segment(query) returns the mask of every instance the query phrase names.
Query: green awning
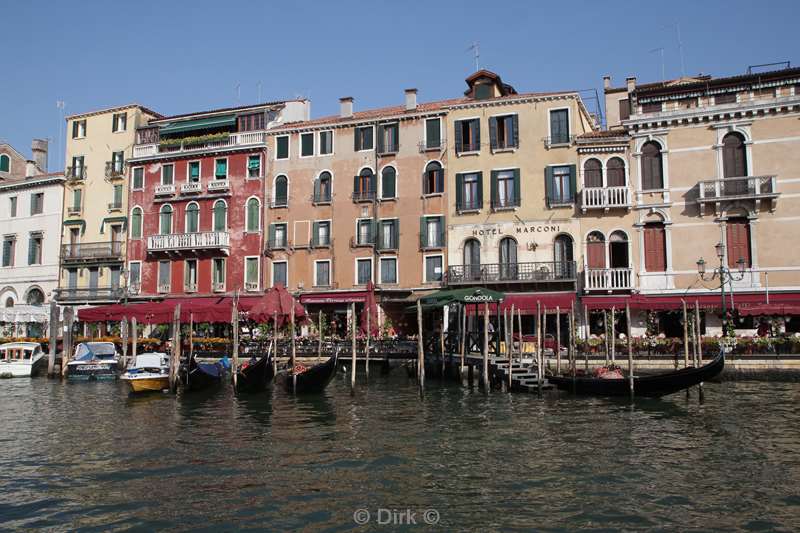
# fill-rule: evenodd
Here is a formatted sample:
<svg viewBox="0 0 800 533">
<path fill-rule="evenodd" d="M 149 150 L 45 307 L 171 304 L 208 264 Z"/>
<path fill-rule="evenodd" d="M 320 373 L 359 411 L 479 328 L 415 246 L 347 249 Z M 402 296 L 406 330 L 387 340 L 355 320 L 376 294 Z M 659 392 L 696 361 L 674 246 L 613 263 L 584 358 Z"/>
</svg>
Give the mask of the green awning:
<svg viewBox="0 0 800 533">
<path fill-rule="evenodd" d="M 227 115 L 211 117 L 201 119 L 172 122 L 160 127 L 160 135 L 179 133 L 197 130 L 201 130 L 225 126 L 231 126 L 235 124 L 236 120 L 236 115 Z"/>
<path fill-rule="evenodd" d="M 124 232 L 127 228 L 127 216 L 117 216 L 115 217 L 107 217 L 102 220 L 100 227 L 100 234 L 104 234 L 105 224 L 122 223 L 122 229 Z"/>
<path fill-rule="evenodd" d="M 72 219 L 68 220 L 65 220 L 63 223 L 64 226 L 80 226 L 81 228 L 81 234 L 83 235 L 85 232 L 86 223 L 85 220 L 81 219 Z"/>
<path fill-rule="evenodd" d="M 425 297 L 420 298 L 423 310 L 437 309 L 452 303 L 472 304 L 495 303 L 501 302 L 504 298 L 504 294 L 496 291 L 481 287 L 473 287 L 471 288 L 447 289 L 438 291 Z M 416 305 L 407 307 L 408 312 L 416 311 Z"/>
</svg>

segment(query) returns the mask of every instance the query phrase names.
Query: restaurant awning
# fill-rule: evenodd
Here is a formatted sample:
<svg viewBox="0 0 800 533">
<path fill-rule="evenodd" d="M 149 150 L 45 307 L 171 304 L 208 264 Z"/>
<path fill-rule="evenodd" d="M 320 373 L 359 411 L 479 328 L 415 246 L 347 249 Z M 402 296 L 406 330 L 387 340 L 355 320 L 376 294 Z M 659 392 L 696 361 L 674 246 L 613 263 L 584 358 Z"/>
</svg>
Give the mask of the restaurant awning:
<svg viewBox="0 0 800 533">
<path fill-rule="evenodd" d="M 506 293 L 505 297 L 500 305 L 500 312 L 511 311 L 513 305 L 515 313 L 519 310 L 520 315 L 536 315 L 540 305 L 542 310 L 552 314 L 558 308 L 560 313 L 569 313 L 572 303 L 576 298 L 576 293 L 572 292 L 554 292 L 552 293 Z M 497 304 L 489 304 L 489 310 L 492 315 L 497 313 Z M 467 306 L 466 310 L 468 315 L 476 314 L 475 306 Z M 483 313 L 483 306 L 477 306 L 477 314 Z"/>
<path fill-rule="evenodd" d="M 129 304 L 115 304 L 85 308 L 78 311 L 79 320 L 87 322 L 119 321 L 126 317 L 130 319 L 134 317 L 141 323 L 153 324 L 168 323 L 173 319 L 175 307 L 181 303 L 181 311 L 180 318 L 181 322 L 189 322 L 190 318 L 196 323 L 205 322 L 226 323 L 231 320 L 232 297 L 217 296 L 219 297 L 172 298 L 161 301 Z M 239 309 L 243 311 L 248 311 L 260 297 L 249 296 L 240 298 Z"/>
<path fill-rule="evenodd" d="M 780 315 L 785 316 L 800 315 L 800 305 L 774 303 L 766 304 L 767 303 L 748 306 L 742 306 L 739 310 L 739 314 L 742 316 L 765 316 Z"/>
<path fill-rule="evenodd" d="M 303 304 L 328 304 L 351 303 L 362 303 L 366 301 L 367 291 L 343 291 L 341 292 L 332 292 L 308 293 L 300 295 L 300 302 Z"/>
<path fill-rule="evenodd" d="M 226 126 L 231 126 L 235 124 L 236 118 L 234 114 L 224 115 L 199 119 L 174 122 L 168 124 L 160 127 L 159 134 L 166 135 L 191 131 L 196 130 L 201 130 Z"/>
<path fill-rule="evenodd" d="M 450 289 L 441 290 L 420 299 L 423 309 L 426 310 L 439 308 L 454 303 L 460 303 L 465 305 L 490 303 L 495 304 L 502 301 L 505 296 L 503 293 L 480 287 L 468 287 L 470 288 Z M 409 306 L 406 311 L 412 311 L 416 310 L 416 306 Z"/>
<path fill-rule="evenodd" d="M 699 294 L 649 295 L 640 294 L 630 295 L 590 296 L 581 298 L 581 304 L 592 310 L 617 308 L 623 310 L 627 302 L 632 309 L 642 309 L 660 311 L 678 310 L 682 309 L 682 302 L 685 301 L 688 307 L 693 308 L 696 302 L 702 309 L 720 309 L 722 305 L 720 292 Z M 735 293 L 725 292 L 726 304 L 729 309 L 735 308 L 741 313 L 743 309 L 758 305 L 765 304 L 767 297 L 765 292 L 753 293 Z M 771 304 L 779 304 L 800 305 L 800 293 L 771 293 L 769 297 Z"/>
</svg>

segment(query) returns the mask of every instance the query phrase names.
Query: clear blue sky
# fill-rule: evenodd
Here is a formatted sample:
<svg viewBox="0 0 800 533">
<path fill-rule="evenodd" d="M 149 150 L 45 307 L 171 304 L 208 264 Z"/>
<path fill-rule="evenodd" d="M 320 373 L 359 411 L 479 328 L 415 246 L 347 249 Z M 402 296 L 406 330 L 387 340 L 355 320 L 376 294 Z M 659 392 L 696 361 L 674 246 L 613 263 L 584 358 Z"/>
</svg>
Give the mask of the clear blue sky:
<svg viewBox="0 0 800 533">
<path fill-rule="evenodd" d="M 31 137 L 51 138 L 54 153 L 60 119 L 55 101 L 65 100 L 67 115 L 136 101 L 166 115 L 236 105 L 236 84 L 241 84 L 241 104 L 255 103 L 260 81 L 262 101 L 303 96 L 311 97 L 313 117 L 337 113 L 339 96 L 354 95 L 356 109 L 402 103 L 403 88 L 418 87 L 420 102 L 457 96 L 464 90 L 464 79 L 475 67 L 467 47 L 474 40 L 480 43 L 481 66 L 495 71 L 520 91 L 602 88 L 602 75 L 611 74 L 618 85 L 630 74 L 646 82 L 661 77 L 661 59 L 655 48 L 663 47 L 666 77 L 681 75 L 675 24 L 680 23 L 687 74 L 731 75 L 745 72 L 747 65 L 787 60 L 800 65 L 800 40 L 796 35 L 800 3 L 795 1 L 593 2 L 403 1 L 252 2 L 194 0 L 190 1 L 58 2 L 5 0 L 0 11 L 3 76 L 0 85 L 0 137 L 29 155 Z M 50 157 L 50 170 L 63 168 L 63 155 Z"/>
</svg>

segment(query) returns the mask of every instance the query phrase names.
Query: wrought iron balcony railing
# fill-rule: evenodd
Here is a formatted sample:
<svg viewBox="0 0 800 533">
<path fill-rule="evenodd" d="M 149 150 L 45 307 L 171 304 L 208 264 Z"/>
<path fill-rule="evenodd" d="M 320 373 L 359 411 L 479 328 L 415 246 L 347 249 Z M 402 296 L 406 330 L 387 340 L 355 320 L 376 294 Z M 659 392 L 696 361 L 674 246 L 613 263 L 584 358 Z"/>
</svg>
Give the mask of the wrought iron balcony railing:
<svg viewBox="0 0 800 533">
<path fill-rule="evenodd" d="M 117 287 L 112 287 L 107 286 L 103 287 L 61 288 L 56 289 L 56 300 L 61 302 L 88 301 L 111 301 L 118 300 L 124 296 L 124 289 Z"/>
<path fill-rule="evenodd" d="M 779 196 L 777 189 L 777 175 L 764 175 L 762 176 L 748 176 L 699 181 L 699 193 L 698 203 L 717 202 L 723 200 L 740 200 L 765 198 L 770 199 Z"/>
<path fill-rule="evenodd" d="M 112 179 L 124 177 L 124 171 L 125 165 L 123 161 L 116 160 L 114 161 L 107 161 L 105 165 L 105 174 L 106 178 Z"/>
<path fill-rule="evenodd" d="M 76 243 L 77 244 L 63 244 L 61 251 L 61 259 L 62 263 L 82 262 L 102 260 L 121 260 L 122 255 L 123 243 L 118 241 L 110 241 L 108 242 Z"/>
<path fill-rule="evenodd" d="M 229 233 L 225 231 L 212 231 L 210 232 L 159 234 L 149 236 L 147 240 L 147 248 L 148 252 L 171 252 L 186 251 L 209 250 L 219 250 L 226 254 L 229 252 L 230 244 Z"/>
<path fill-rule="evenodd" d="M 470 265 L 452 265 L 448 267 L 445 280 L 448 285 L 483 283 L 531 283 L 576 282 L 576 267 L 574 261 L 558 262 L 550 262 L 498 263 Z"/>
</svg>

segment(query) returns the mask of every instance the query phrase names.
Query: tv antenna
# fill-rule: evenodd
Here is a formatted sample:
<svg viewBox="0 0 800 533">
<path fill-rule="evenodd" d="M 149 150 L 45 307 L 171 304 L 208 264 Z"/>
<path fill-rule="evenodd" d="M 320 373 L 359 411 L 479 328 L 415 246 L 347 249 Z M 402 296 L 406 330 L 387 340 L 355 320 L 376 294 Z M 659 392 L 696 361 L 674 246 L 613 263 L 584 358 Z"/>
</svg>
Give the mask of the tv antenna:
<svg viewBox="0 0 800 533">
<path fill-rule="evenodd" d="M 56 157 L 59 157 L 61 155 L 62 137 L 62 128 L 65 128 L 65 110 L 66 102 L 62 100 L 56 100 L 56 107 L 59 111 L 58 132 L 58 139 L 57 152 Z M 49 158 L 49 152 L 48 154 L 48 160 Z"/>
<path fill-rule="evenodd" d="M 661 70 L 661 79 L 662 81 L 666 79 L 665 72 L 664 49 L 663 47 L 653 49 L 649 51 L 649 53 L 653 53 L 660 52 Z"/>
<path fill-rule="evenodd" d="M 677 22 L 671 25 L 664 26 L 663 29 L 670 29 L 674 28 L 676 31 L 676 35 L 681 66 L 681 77 L 685 77 L 685 64 L 683 48 L 683 44 L 681 34 L 680 24 Z"/>
<path fill-rule="evenodd" d="M 475 41 L 465 50 L 473 52 L 474 56 L 475 66 L 475 71 L 480 70 L 479 63 L 480 54 L 479 49 L 479 41 Z"/>
</svg>

